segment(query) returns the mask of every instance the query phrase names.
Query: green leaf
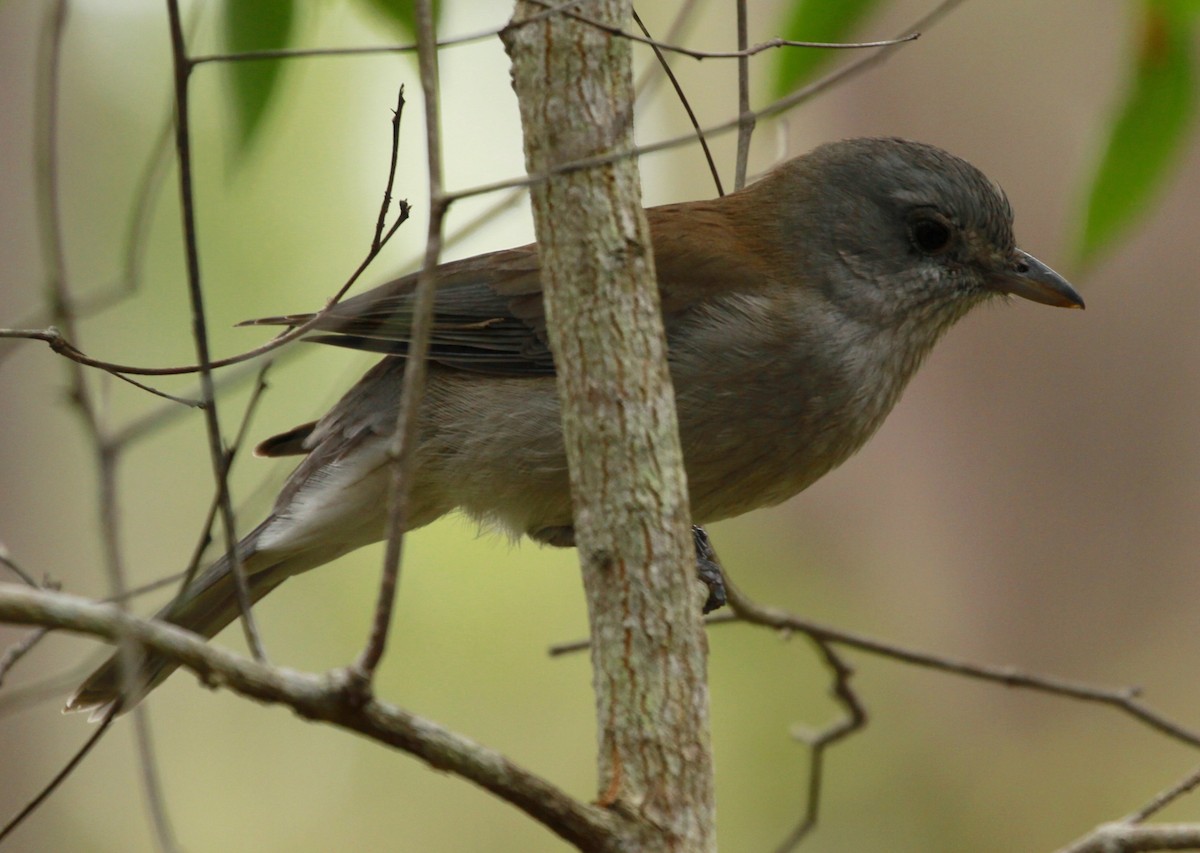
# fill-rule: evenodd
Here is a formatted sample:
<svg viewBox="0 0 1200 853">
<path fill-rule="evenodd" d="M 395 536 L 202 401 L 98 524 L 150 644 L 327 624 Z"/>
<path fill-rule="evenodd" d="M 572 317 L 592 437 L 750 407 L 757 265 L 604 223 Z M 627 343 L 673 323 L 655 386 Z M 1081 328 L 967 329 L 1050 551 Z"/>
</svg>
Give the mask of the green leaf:
<svg viewBox="0 0 1200 853">
<path fill-rule="evenodd" d="M 223 8 L 222 35 L 224 49 L 231 53 L 281 49 L 288 47 L 293 32 L 295 16 L 294 0 L 226 0 Z M 232 90 L 236 127 L 236 143 L 240 153 L 244 153 L 257 137 L 274 96 L 278 90 L 285 61 L 277 59 L 233 61 L 226 65 L 227 78 Z"/>
<path fill-rule="evenodd" d="M 411 37 L 416 33 L 415 10 L 415 0 L 360 0 L 366 8 L 373 10 L 383 17 L 397 35 L 404 37 Z M 434 18 L 436 22 L 440 12 L 439 3 L 435 2 L 433 8 Z"/>
<path fill-rule="evenodd" d="M 1145 209 L 1155 190 L 1161 185 L 1189 127 L 1195 106 L 1195 80 L 1191 46 L 1195 2 L 1166 2 L 1162 0 L 1148 0 L 1143 4 L 1141 25 L 1130 86 L 1114 122 L 1087 200 L 1077 252 L 1080 263 L 1090 261 L 1131 225 L 1137 215 Z"/>
<path fill-rule="evenodd" d="M 784 25 L 782 35 L 786 40 L 837 43 L 847 41 L 854 29 L 877 4 L 879 0 L 794 0 Z M 814 77 L 817 71 L 832 59 L 835 50 L 797 47 L 779 48 L 780 56 L 774 86 L 776 97 L 786 94 Z"/>
</svg>

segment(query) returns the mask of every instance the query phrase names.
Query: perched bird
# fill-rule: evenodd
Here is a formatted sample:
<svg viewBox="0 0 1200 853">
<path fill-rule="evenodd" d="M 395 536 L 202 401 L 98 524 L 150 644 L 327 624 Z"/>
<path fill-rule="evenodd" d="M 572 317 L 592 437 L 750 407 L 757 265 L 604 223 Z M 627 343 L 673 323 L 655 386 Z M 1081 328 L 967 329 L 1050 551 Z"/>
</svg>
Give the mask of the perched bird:
<svg viewBox="0 0 1200 853">
<path fill-rule="evenodd" d="M 939 336 L 974 306 L 1004 293 L 1055 306 L 1083 308 L 1082 299 L 1061 276 L 1014 245 L 1011 207 L 1000 188 L 969 163 L 929 145 L 891 138 L 838 141 L 781 164 L 755 184 L 725 197 L 648 209 L 693 519 L 702 525 L 786 500 L 847 459 L 875 432 Z M 573 545 L 572 509 L 551 350 L 547 345 L 536 244 L 440 265 L 428 384 L 422 407 L 411 484 L 410 530 L 454 511 L 558 547 Z M 270 515 L 237 545 L 255 602 L 287 579 L 384 537 L 389 477 L 388 447 L 396 416 L 412 318 L 415 274 L 341 302 L 318 326 L 312 340 L 386 354 L 326 415 L 260 444 L 260 456 L 304 456 L 285 483 Z M 239 615 L 229 561 L 222 556 L 157 617 L 210 638 Z M 69 700 L 68 711 L 133 705 L 170 674 L 176 665 L 153 652 L 137 652 L 130 693 L 124 696 L 115 658 L 102 665 Z M 294 326 L 312 315 L 290 315 L 253 322 Z"/>
</svg>

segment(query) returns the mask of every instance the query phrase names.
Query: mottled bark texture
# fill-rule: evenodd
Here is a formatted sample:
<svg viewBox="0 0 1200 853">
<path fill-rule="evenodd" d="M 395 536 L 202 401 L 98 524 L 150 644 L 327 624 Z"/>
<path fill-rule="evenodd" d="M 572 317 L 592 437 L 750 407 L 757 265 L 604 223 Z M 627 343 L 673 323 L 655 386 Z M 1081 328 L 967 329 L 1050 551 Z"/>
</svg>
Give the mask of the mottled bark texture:
<svg viewBox="0 0 1200 853">
<path fill-rule="evenodd" d="M 579 18 L 622 27 L 630 21 L 628 1 L 583 2 L 550 16 L 542 2 L 518 2 L 511 27 L 504 33 L 523 121 L 528 172 L 546 178 L 534 183 L 533 202 L 551 344 L 555 355 L 575 509 L 575 532 L 589 605 L 599 738 L 599 803 L 629 819 L 631 850 L 715 850 L 714 805 L 706 675 L 707 647 L 700 616 L 703 593 L 695 578 L 686 488 L 648 231 L 642 210 L 636 159 L 624 158 L 584 168 L 564 169 L 564 164 L 632 149 L 633 93 L 629 42 Z"/>
</svg>

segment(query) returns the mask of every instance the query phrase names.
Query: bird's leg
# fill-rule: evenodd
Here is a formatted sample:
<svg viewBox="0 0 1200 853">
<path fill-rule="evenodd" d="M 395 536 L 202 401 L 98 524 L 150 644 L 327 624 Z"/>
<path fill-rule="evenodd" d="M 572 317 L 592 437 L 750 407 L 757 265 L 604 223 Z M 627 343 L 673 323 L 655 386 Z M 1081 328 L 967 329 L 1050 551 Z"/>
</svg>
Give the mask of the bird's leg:
<svg viewBox="0 0 1200 853">
<path fill-rule="evenodd" d="M 706 587 L 709 593 L 701 611 L 706 614 L 726 605 L 726 592 L 722 572 L 719 561 L 706 532 L 702 527 L 693 525 L 692 529 L 697 563 L 697 577 Z M 529 534 L 532 538 L 542 543 L 558 547 L 570 547 L 575 545 L 574 529 L 568 526 L 542 528 Z"/>
</svg>

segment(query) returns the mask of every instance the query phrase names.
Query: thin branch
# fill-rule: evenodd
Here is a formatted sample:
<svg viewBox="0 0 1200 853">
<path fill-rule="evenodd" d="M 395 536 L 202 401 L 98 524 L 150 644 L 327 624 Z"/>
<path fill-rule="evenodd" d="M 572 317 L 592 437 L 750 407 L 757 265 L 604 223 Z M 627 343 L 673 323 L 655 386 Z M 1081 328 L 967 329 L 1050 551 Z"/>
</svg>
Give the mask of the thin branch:
<svg viewBox="0 0 1200 853">
<path fill-rule="evenodd" d="M 201 536 L 186 570 L 129 590 L 112 595 L 102 600 L 108 602 L 124 601 L 182 580 L 181 593 L 190 583 L 199 565 L 206 547 L 211 538 L 211 529 L 216 517 L 218 502 L 215 494 L 209 507 Z M 257 380 L 243 414 L 237 435 L 226 454 L 226 466 L 230 466 L 238 451 L 245 443 L 251 418 L 266 388 L 265 376 L 272 363 L 268 362 L 257 368 Z M 47 635 L 46 630 L 39 630 L 5 650 L 0 657 L 0 686 L 9 671 Z M 108 442 L 108 446 L 114 453 L 138 436 L 144 435 L 152 425 L 158 425 L 167 418 L 148 416 L 126 428 Z M 31 586 L 37 587 L 36 582 L 1 553 L 0 564 L 9 566 Z M 180 411 L 172 406 L 160 413 L 166 415 Z M 6 708 L 8 703 L 0 700 L 0 708 Z M 58 585 L 46 585 L 46 588 L 57 589 Z"/>
<path fill-rule="evenodd" d="M 369 697 L 361 704 L 347 700 L 344 670 L 320 676 L 267 665 L 232 653 L 175 626 L 135 617 L 112 605 L 96 603 L 79 597 L 0 584 L 0 622 L 45 626 L 96 636 L 114 642 L 127 638 L 183 664 L 210 687 L 222 687 L 258 701 L 288 706 L 305 719 L 325 722 L 420 758 L 436 768 L 474 782 L 522 811 L 582 851 L 622 851 L 619 817 L 597 807 L 577 801 L 555 786 L 493 750 L 406 711 Z"/>
<path fill-rule="evenodd" d="M 428 181 L 430 212 L 424 261 L 418 279 L 414 298 L 412 331 L 405 365 L 399 409 L 389 453 L 392 462 L 387 525 L 388 535 L 377 603 L 366 645 L 350 671 L 356 689 L 369 691 L 373 677 L 386 648 L 399 579 L 404 536 L 409 520 L 411 477 L 414 466 L 420 407 L 425 388 L 436 284 L 436 269 L 441 248 L 442 228 L 448 205 L 443 199 L 437 49 L 431 0 L 419 0 L 416 5 L 420 74 L 425 115 Z M 394 173 L 398 146 L 398 127 L 393 138 L 392 169 Z"/>
<path fill-rule="evenodd" d="M 180 850 L 165 808 L 165 800 L 162 795 L 162 782 L 159 772 L 150 730 L 149 715 L 143 708 L 135 707 L 132 714 L 135 740 L 139 756 L 143 756 L 141 768 L 145 786 L 150 790 L 158 793 L 156 798 L 147 797 L 147 809 L 160 849 L 169 853 Z M 102 722 L 110 722 L 121 709 L 121 701 L 117 700 Z M 90 741 L 85 745 L 88 749 L 94 741 Z M 70 764 L 65 770 L 70 773 Z"/>
<path fill-rule="evenodd" d="M 2 686 L 7 675 L 22 658 L 34 649 L 49 632 L 47 628 L 39 628 L 31 633 L 21 640 L 7 647 L 0 657 L 0 686 Z"/>
<path fill-rule="evenodd" d="M 0 829 L 0 844 L 51 796 L 56 789 L 65 781 L 107 732 L 115 715 L 116 708 L 113 708 L 103 719 L 96 730 L 92 734 L 43 789 Z"/>
<path fill-rule="evenodd" d="M 79 350 L 54 325 L 42 329 L 18 328 L 0 328 L 0 339 L 29 340 L 40 340 L 48 343 L 53 351 L 80 365 L 98 368 L 121 380 L 153 395 L 193 408 L 204 408 L 204 401 L 178 397 L 135 380 L 124 374 L 137 371 L 122 370 L 122 366 L 88 358 Z M 197 372 L 190 367 L 185 373 Z M 68 309 L 69 313 L 73 314 L 72 310 Z"/>
<path fill-rule="evenodd" d="M 22 581 L 28 585 L 36 588 L 40 585 L 13 560 L 8 552 L 6 547 L 0 544 L 0 565 L 8 569 L 18 577 Z"/>
<path fill-rule="evenodd" d="M 749 55 L 739 56 L 737 65 L 738 73 L 738 114 L 739 118 L 735 181 L 735 190 L 741 190 L 745 185 L 751 140 L 756 122 L 751 113 L 750 100 L 750 80 Z M 746 0 L 737 0 L 737 35 L 739 52 L 745 51 L 748 40 L 748 13 Z"/>
<path fill-rule="evenodd" d="M 77 324 L 68 283 L 61 211 L 62 200 L 58 164 L 58 119 L 62 46 L 69 10 L 68 0 L 58 0 L 47 17 L 39 45 L 39 78 L 35 101 L 36 116 L 34 148 L 36 200 L 39 217 L 39 235 L 46 272 L 49 308 L 52 321 L 63 326 L 72 338 L 77 338 Z M 71 400 L 84 422 L 84 431 L 97 458 L 99 519 L 105 566 L 112 590 L 120 594 L 126 587 L 119 539 L 118 500 L 116 485 L 116 452 L 109 442 L 97 406 L 80 365 L 68 363 L 71 382 Z M 144 732 L 137 745 L 146 805 L 152 815 L 158 843 L 161 849 L 171 851 L 176 849 L 155 767 L 148 733 Z M 45 799 L 38 798 L 26 808 L 11 826 L 15 826 Z M 40 638 L 31 637 L 18 657 L 34 646 Z M 122 660 L 128 658 L 123 645 L 119 650 Z M 70 764 L 59 777 L 63 779 L 74 765 Z"/>
<path fill-rule="evenodd" d="M 140 279 L 140 270 L 155 202 L 161 188 L 169 159 L 172 123 L 168 115 L 152 147 L 152 154 L 138 183 L 132 215 L 125 241 L 122 269 L 115 282 L 98 292 L 72 299 L 69 313 L 76 318 L 87 318 L 121 302 L 137 290 Z M 0 330 L 0 339 L 44 339 L 35 333 L 48 331 L 43 329 L 18 328 Z M 43 309 L 17 323 L 18 327 L 46 327 L 52 322 L 48 312 Z M 15 346 L 0 350 L 0 363 L 14 350 Z M 145 390 L 160 393 L 137 383 L 132 383 Z"/>
<path fill-rule="evenodd" d="M 1107 688 L 1025 671 L 1014 667 L 984 665 L 920 651 L 813 622 L 796 615 L 750 602 L 732 588 L 726 578 L 730 606 L 737 612 L 710 616 L 707 621 L 710 626 L 743 623 L 755 624 L 780 630 L 798 632 L 816 639 L 907 664 L 965 677 L 1111 707 L 1128 715 L 1170 738 L 1191 746 L 1200 747 L 1200 733 L 1181 725 L 1138 700 L 1139 690 L 1135 687 Z M 552 657 L 581 652 L 589 647 L 589 640 L 577 640 L 553 645 L 547 651 Z"/>
<path fill-rule="evenodd" d="M 227 478 L 238 453 L 245 443 L 248 435 L 249 425 L 267 387 L 265 377 L 272 365 L 272 361 L 267 361 L 258 369 L 256 382 L 246 406 L 233 443 L 223 454 L 223 477 Z M 199 568 L 205 552 L 212 539 L 212 529 L 221 505 L 221 493 L 218 488 L 214 493 L 201 528 L 201 532 L 182 578 L 177 595 L 182 596 L 191 584 Z"/>
<path fill-rule="evenodd" d="M 0 695 L 0 717 L 10 714 L 52 698 L 58 698 L 66 690 L 79 683 L 82 678 L 94 668 L 94 664 L 85 664 L 60 675 L 7 691 Z M 23 640 L 9 647 L 0 659 L 0 682 L 18 661 L 34 648 L 51 630 L 47 628 L 38 628 Z M 104 603 L 114 603 L 131 599 L 173 584 L 183 578 L 185 573 L 179 572 L 128 590 L 122 596 L 109 596 L 98 601 Z M 41 588 L 57 589 L 49 586 Z"/>
<path fill-rule="evenodd" d="M 167 0 L 171 47 L 176 115 L 175 133 L 183 233 L 187 275 L 187 289 L 192 315 L 192 334 L 196 350 L 210 459 L 217 490 L 226 553 L 230 562 L 245 638 L 255 659 L 265 660 L 266 654 L 251 611 L 252 601 L 241 554 L 237 546 L 236 523 L 229 489 L 219 416 L 216 403 L 199 261 L 199 252 L 192 177 L 189 80 L 193 65 L 188 57 L 178 0 Z"/>
<path fill-rule="evenodd" d="M 627 31 L 620 27 L 602 22 L 569 8 L 580 4 L 581 0 L 570 0 L 551 7 L 549 0 L 530 0 L 547 9 L 545 13 L 511 23 L 509 27 L 527 26 L 549 14 L 560 14 L 618 38 L 651 46 L 664 51 L 675 53 L 697 60 L 714 59 L 745 59 L 766 51 L 787 47 L 798 48 L 850 50 L 890 47 L 918 38 L 917 34 L 909 32 L 891 39 L 870 42 L 842 43 L 800 41 L 774 38 L 750 47 L 739 46 L 737 51 L 704 51 L 659 41 Z"/>
<path fill-rule="evenodd" d="M 705 157 L 715 184 L 717 194 L 723 197 L 724 191 L 718 170 L 708 142 L 700 128 L 699 121 L 681 85 L 662 52 L 656 45 L 652 47 L 659 66 L 670 82 L 682 107 L 683 107 L 694 130 Z M 649 37 L 648 30 L 635 10 L 632 14 L 632 18 L 638 27 Z"/>
<path fill-rule="evenodd" d="M 874 66 L 920 35 L 920 31 L 932 26 L 965 0 L 944 0 L 936 8 L 905 30 L 908 39 L 885 45 L 878 52 L 848 64 L 746 116 L 741 116 L 703 129 L 702 133 L 709 137 L 726 133 L 737 129 L 741 123 L 751 117 L 755 120 L 778 115 L 822 93 L 837 84 Z M 452 200 L 489 193 L 504 189 L 540 184 L 558 175 L 670 149 L 691 143 L 695 135 L 690 133 L 647 144 L 580 159 L 559 165 L 548 171 L 481 185 L 452 193 L 447 196 Z"/>
<path fill-rule="evenodd" d="M 778 850 L 790 850 L 810 831 L 817 815 L 814 792 L 819 792 L 821 750 L 860 728 L 867 721 L 863 707 L 849 687 L 850 670 L 834 655 L 832 647 L 843 646 L 898 662 L 998 684 L 1112 707 L 1173 739 L 1194 747 L 1200 747 L 1200 735 L 1147 706 L 1137 698 L 1138 689 L 1131 687 L 1113 689 L 1078 683 L 1007 667 L 990 666 L 914 650 L 899 645 L 822 625 L 793 614 L 752 602 L 733 585 L 726 574 L 725 585 L 731 613 L 708 617 L 708 625 L 747 623 L 806 635 L 816 643 L 836 676 L 834 692 L 847 712 L 846 718 L 810 740 L 815 750 L 810 771 L 809 800 L 804 818 Z M 1199 769 L 1120 822 L 1101 828 L 1106 839 L 1151 815 L 1200 785 Z M 1125 850 L 1189 849 L 1193 848 L 1094 846 L 1092 835 L 1058 853 L 1099 853 L 1110 849 Z M 548 651 L 553 656 L 575 653 L 589 648 L 587 639 L 554 645 Z M 1127 836 L 1135 845 L 1165 836 L 1151 832 L 1138 834 L 1131 831 Z M 1174 837 L 1191 837 L 1182 831 Z"/>
<path fill-rule="evenodd" d="M 414 44 L 336 48 L 294 48 L 252 51 L 194 56 L 192 60 L 194 65 L 268 60 L 322 58 L 354 57 L 387 54 L 417 53 L 420 45 Z M 499 27 L 444 39 L 437 42 L 438 49 L 494 40 L 499 32 Z"/>
<path fill-rule="evenodd" d="M 1141 823 L 1148 819 L 1177 800 L 1200 787 L 1200 769 L 1195 769 L 1181 780 L 1153 797 L 1149 802 L 1124 818 L 1123 822 L 1134 824 Z"/>
<path fill-rule="evenodd" d="M 393 190 L 398 161 L 399 135 L 401 120 L 405 104 L 404 91 L 404 86 L 400 85 L 398 93 L 396 109 L 393 111 L 392 126 L 391 157 L 386 184 L 371 245 L 371 251 L 377 252 L 381 249 L 384 231 L 388 214 L 391 209 Z M 400 202 L 402 209 L 407 207 L 407 202 Z"/>
<path fill-rule="evenodd" d="M 809 775 L 805 811 L 799 823 L 777 849 L 777 853 L 787 853 L 797 847 L 817 825 L 823 786 L 824 762 L 827 749 L 865 727 L 867 720 L 866 709 L 850 684 L 854 670 L 843 661 L 831 644 L 813 638 L 813 642 L 833 676 L 832 695 L 843 711 L 843 716 L 822 730 L 804 733 L 796 732 L 795 736 L 810 746 Z"/>
<path fill-rule="evenodd" d="M 1143 853 L 1155 851 L 1200 850 L 1200 824 L 1170 824 L 1144 825 L 1114 823 L 1101 826 L 1085 837 L 1061 849 L 1056 853 Z"/>
<path fill-rule="evenodd" d="M 1016 668 L 985 665 L 909 649 L 896 644 L 825 626 L 779 609 L 758 604 L 748 599 L 726 579 L 728 599 L 733 614 L 711 617 L 708 624 L 728 624 L 740 621 L 781 630 L 796 631 L 825 642 L 856 649 L 895 661 L 1016 688 L 1022 688 L 1115 708 L 1173 739 L 1200 748 L 1200 734 L 1162 715 L 1137 699 L 1138 689 L 1130 687 L 1110 689 L 1028 672 Z"/>
<path fill-rule="evenodd" d="M 892 39 L 869 42 L 846 43 L 812 42 L 774 38 L 750 47 L 742 47 L 735 51 L 705 51 L 653 39 L 600 23 L 580 13 L 570 11 L 569 7 L 578 5 L 582 0 L 569 0 L 555 5 L 543 1 L 545 12 L 521 21 L 519 25 L 527 25 L 558 14 L 566 14 L 579 21 L 616 36 L 647 45 L 660 50 L 679 54 L 696 60 L 715 59 L 739 59 L 782 48 L 802 48 L 847 50 L 883 47 L 917 37 L 911 34 Z M 199 55 L 192 57 L 191 62 L 195 67 L 204 64 L 293 59 L 354 57 L 375 55 L 419 53 L 419 43 L 397 45 L 365 46 L 337 48 L 292 48 Z M 506 26 L 443 39 L 436 42 L 436 49 L 460 46 L 472 43 L 490 41 L 503 32 Z"/>
<path fill-rule="evenodd" d="M 125 446 L 144 438 L 165 427 L 187 413 L 187 409 L 174 405 L 162 405 L 132 419 L 112 432 L 109 439 L 111 444 L 118 446 Z M 217 391 L 223 391 L 236 386 L 247 378 L 256 377 L 257 384 L 263 384 L 263 376 L 267 367 L 299 351 L 294 349 L 288 349 L 261 365 L 251 364 L 243 364 L 216 380 Z M 261 389 L 256 388 L 252 395 L 260 393 Z M 199 393 L 199 388 L 186 398 Z"/>
<path fill-rule="evenodd" d="M 112 373 L 151 376 L 183 375 L 202 372 L 199 364 L 160 368 L 116 363 L 90 357 L 73 345 L 70 340 L 54 327 L 44 329 L 0 329 L 0 338 L 27 338 L 46 341 L 53 351 L 80 365 L 98 368 Z M 223 359 L 210 359 L 207 366 L 213 370 L 245 362 L 271 352 L 307 334 L 310 330 L 319 325 L 357 281 L 380 252 L 372 249 L 324 307 L 303 324 L 299 324 L 276 336 L 265 344 Z M 399 218 L 388 230 L 380 244 L 382 249 L 408 217 L 408 208 L 402 208 Z"/>
</svg>

